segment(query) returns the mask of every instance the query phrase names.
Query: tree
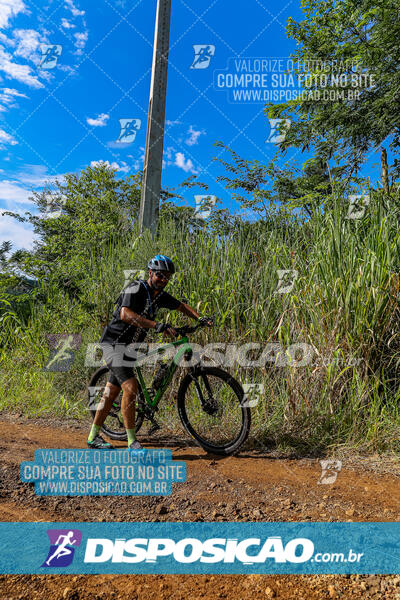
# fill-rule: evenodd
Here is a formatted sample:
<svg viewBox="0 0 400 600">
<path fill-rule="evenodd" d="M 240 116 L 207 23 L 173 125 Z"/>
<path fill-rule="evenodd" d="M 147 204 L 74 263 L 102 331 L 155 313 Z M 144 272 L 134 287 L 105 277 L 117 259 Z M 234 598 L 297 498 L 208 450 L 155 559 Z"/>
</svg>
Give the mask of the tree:
<svg viewBox="0 0 400 600">
<path fill-rule="evenodd" d="M 7 255 L 11 250 L 12 246 L 11 242 L 7 241 L 4 241 L 0 246 L 0 271 L 4 271 L 7 267 Z"/>
<path fill-rule="evenodd" d="M 262 218 L 266 219 L 270 211 L 270 204 L 273 198 L 272 181 L 275 174 L 274 164 L 271 162 L 268 166 L 264 165 L 257 160 L 245 160 L 236 152 L 221 141 L 218 141 L 213 144 L 218 147 L 223 148 L 230 153 L 232 160 L 232 164 L 219 158 L 212 159 L 221 163 L 232 176 L 219 175 L 216 180 L 224 182 L 226 189 L 232 190 L 232 196 L 235 201 L 239 202 L 242 210 L 248 211 L 252 211 Z"/>
<path fill-rule="evenodd" d="M 195 208 L 187 205 L 183 206 L 178 205 L 172 201 L 177 199 L 181 201 L 185 200 L 184 195 L 185 191 L 196 187 L 206 191 L 209 189 L 208 184 L 197 180 L 197 175 L 190 175 L 176 187 L 172 188 L 165 188 L 161 190 L 160 207 L 160 218 L 159 222 L 166 221 L 172 221 L 177 224 L 183 229 L 191 230 L 199 228 L 199 221 L 195 216 Z"/>
<path fill-rule="evenodd" d="M 343 169 L 339 167 L 329 168 L 328 163 L 319 158 L 311 159 L 305 162 L 302 168 L 292 163 L 279 167 L 276 158 L 265 165 L 256 160 L 245 160 L 234 151 L 221 142 L 214 143 L 231 153 L 232 164 L 217 158 L 231 176 L 221 175 L 216 179 L 224 182 L 227 189 L 233 191 L 232 196 L 240 205 L 242 211 L 251 210 L 265 222 L 270 222 L 276 208 L 280 208 L 280 217 L 284 209 L 300 208 L 310 217 L 316 209 L 328 206 L 335 193 L 335 182 L 340 181 L 343 176 Z M 351 177 L 352 183 L 358 183 L 357 178 Z"/>
<path fill-rule="evenodd" d="M 283 104 L 267 105 L 266 110 L 269 117 L 291 119 L 291 125 L 279 150 L 283 152 L 290 147 L 298 147 L 304 150 L 314 149 L 316 156 L 324 162 L 334 159 L 337 164 L 346 168 L 349 174 L 356 172 L 371 150 L 382 148 L 383 186 L 387 190 L 387 165 L 385 161 L 384 144 L 389 143 L 392 150 L 397 152 L 400 144 L 400 114 L 399 110 L 400 90 L 400 8 L 398 0 L 302 0 L 305 20 L 297 22 L 290 18 L 287 27 L 288 35 L 296 41 L 299 47 L 293 56 L 299 76 L 308 77 L 306 89 L 309 93 Z M 400 162 L 395 158 L 392 176 L 400 170 Z M 325 70 L 331 64 L 329 72 Z"/>
<path fill-rule="evenodd" d="M 52 185 L 47 185 L 41 192 L 34 192 L 32 198 L 38 210 L 38 214 L 26 213 L 24 217 L 9 212 L 5 213 L 21 221 L 32 224 L 37 240 L 32 251 L 16 251 L 9 259 L 9 265 L 17 267 L 41 280 L 51 274 L 56 275 L 60 286 L 74 295 L 79 292 L 80 283 L 84 278 L 88 258 L 102 245 L 110 243 L 112 240 L 130 233 L 138 216 L 140 201 L 140 178 L 137 174 L 124 180 L 116 179 L 116 171 L 103 162 L 93 167 L 88 167 L 79 173 L 65 174 L 65 181 L 57 181 Z"/>
</svg>

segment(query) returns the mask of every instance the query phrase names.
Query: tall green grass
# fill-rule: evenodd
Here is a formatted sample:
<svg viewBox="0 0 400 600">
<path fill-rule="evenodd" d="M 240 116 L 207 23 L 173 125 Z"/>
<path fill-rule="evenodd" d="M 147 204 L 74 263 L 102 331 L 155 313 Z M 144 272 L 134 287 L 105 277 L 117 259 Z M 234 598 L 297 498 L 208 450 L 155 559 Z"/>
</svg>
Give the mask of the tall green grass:
<svg viewBox="0 0 400 600">
<path fill-rule="evenodd" d="M 211 230 L 191 232 L 173 222 L 161 222 L 156 241 L 147 235 L 140 237 L 136 230 L 114 243 L 94 250 L 86 266 L 86 278 L 82 299 L 70 299 L 59 291 L 56 282 L 47 282 L 44 292 L 47 301 L 34 303 L 28 325 L 22 330 L 15 317 L 8 316 L 6 340 L 3 345 L 0 379 L 0 409 L 17 410 L 30 415 L 55 413 L 73 417 L 88 418 L 84 407 L 86 385 L 92 370 L 83 365 L 87 344 L 97 342 L 104 324 L 110 319 L 114 303 L 124 283 L 123 269 L 145 268 L 149 257 L 159 251 L 172 257 L 179 269 L 169 285 L 169 291 L 179 298 L 185 297 L 190 305 L 203 314 L 216 315 L 216 328 L 201 331 L 192 341 L 201 344 L 220 342 L 239 345 L 247 342 L 280 343 L 285 352 L 290 344 L 305 343 L 313 348 L 314 362 L 305 366 L 268 364 L 265 368 L 229 367 L 230 371 L 242 382 L 264 384 L 264 397 L 253 410 L 252 444 L 306 452 L 320 452 L 340 446 L 355 447 L 365 451 L 396 452 L 400 451 L 399 373 L 399 263 L 400 237 L 398 214 L 399 198 L 393 198 L 389 207 L 378 192 L 371 192 L 371 200 L 364 217 L 359 220 L 347 219 L 347 207 L 338 201 L 333 210 L 325 213 L 318 212 L 306 221 L 297 215 L 278 210 L 268 223 L 240 224 L 228 237 Z M 84 342 L 69 373 L 46 373 L 43 369 L 49 354 L 46 333 L 80 333 Z M 276 293 L 279 269 L 294 269 L 299 273 L 293 289 L 287 294 Z M 172 393 L 164 409 L 165 421 L 171 424 L 176 415 L 172 407 L 175 400 Z M 167 316 L 172 323 L 183 323 L 182 315 L 178 313 Z"/>
</svg>

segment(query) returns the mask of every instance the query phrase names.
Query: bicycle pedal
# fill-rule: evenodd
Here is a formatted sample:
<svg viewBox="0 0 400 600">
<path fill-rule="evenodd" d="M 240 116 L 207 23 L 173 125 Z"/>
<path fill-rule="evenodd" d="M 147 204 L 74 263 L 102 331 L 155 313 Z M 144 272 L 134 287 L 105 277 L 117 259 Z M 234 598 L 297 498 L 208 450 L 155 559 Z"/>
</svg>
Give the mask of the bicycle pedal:
<svg viewBox="0 0 400 600">
<path fill-rule="evenodd" d="M 153 421 L 151 426 L 148 431 L 148 435 L 152 435 L 153 434 L 160 429 L 161 429 L 161 427 L 157 422 Z"/>
</svg>

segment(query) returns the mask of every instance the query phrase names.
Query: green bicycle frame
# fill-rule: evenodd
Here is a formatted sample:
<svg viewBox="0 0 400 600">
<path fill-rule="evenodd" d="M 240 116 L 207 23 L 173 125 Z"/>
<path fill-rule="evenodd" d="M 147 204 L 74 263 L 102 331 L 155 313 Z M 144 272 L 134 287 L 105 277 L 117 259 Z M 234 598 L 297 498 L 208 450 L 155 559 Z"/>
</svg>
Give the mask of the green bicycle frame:
<svg viewBox="0 0 400 600">
<path fill-rule="evenodd" d="M 185 336 L 180 339 L 163 345 L 146 355 L 146 359 L 151 356 L 158 354 L 163 350 L 173 347 L 182 346 L 175 355 L 172 360 L 158 390 L 152 399 L 145 383 L 141 370 L 139 366 L 134 366 L 139 383 L 143 392 L 146 404 L 153 409 L 155 409 L 159 403 L 166 389 L 170 383 L 177 368 L 183 356 L 187 353 L 192 351 L 188 338 Z"/>
</svg>

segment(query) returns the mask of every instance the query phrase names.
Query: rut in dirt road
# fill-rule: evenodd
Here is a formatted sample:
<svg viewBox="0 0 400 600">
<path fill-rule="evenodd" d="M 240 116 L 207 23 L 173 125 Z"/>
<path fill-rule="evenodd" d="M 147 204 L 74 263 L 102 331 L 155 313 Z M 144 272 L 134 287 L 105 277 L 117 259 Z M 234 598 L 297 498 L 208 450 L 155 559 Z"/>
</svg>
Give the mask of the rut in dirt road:
<svg viewBox="0 0 400 600">
<path fill-rule="evenodd" d="M 289 521 L 397 521 L 400 507 L 400 472 L 398 460 L 342 457 L 342 468 L 333 485 L 318 485 L 321 469 L 318 459 L 280 459 L 269 455 L 245 450 L 238 456 L 219 458 L 207 455 L 199 448 L 179 444 L 173 449 L 173 458 L 187 462 L 187 482 L 173 485 L 173 494 L 168 497 L 37 497 L 32 484 L 20 483 L 19 466 L 22 461 L 33 460 L 35 450 L 41 448 L 83 448 L 87 430 L 79 425 L 69 428 L 29 421 L 15 422 L 8 418 L 0 422 L 1 448 L 2 452 L 0 502 L 2 521 L 63 521 L 70 522 L 97 521 Z M 189 576 L 98 575 L 94 576 L 34 576 L 0 576 L 0 597 L 15 600 L 130 600 L 205 598 L 209 599 L 237 597 L 254 599 L 317 600 L 327 598 L 400 600 L 400 576 L 362 576 L 356 575 L 288 576 L 281 575 Z M 150 447 L 162 447 L 165 441 L 159 438 L 144 444 Z M 21 446 L 21 433 L 25 442 Z"/>
<path fill-rule="evenodd" d="M 333 485 L 318 485 L 321 469 L 318 459 L 293 460 L 272 458 L 265 454 L 244 451 L 238 456 L 219 458 L 209 456 L 197 447 L 173 448 L 173 458 L 187 462 L 187 482 L 173 485 L 173 494 L 168 497 L 35 497 L 33 484 L 20 483 L 19 466 L 22 461 L 33 460 L 35 449 L 56 447 L 75 448 L 84 447 L 85 429 L 71 430 L 29 423 L 22 426 L 8 421 L 0 423 L 0 433 L 2 441 L 2 504 L 8 520 L 31 520 L 32 511 L 38 511 L 47 518 L 69 521 L 117 520 L 122 521 L 308 521 L 397 521 L 400 507 L 400 468 L 397 461 L 387 462 L 386 472 L 382 474 L 382 466 L 370 459 L 343 459 L 343 465 Z M 27 442 L 20 445 L 21 430 Z"/>
</svg>

